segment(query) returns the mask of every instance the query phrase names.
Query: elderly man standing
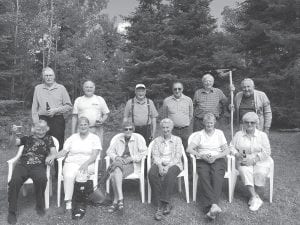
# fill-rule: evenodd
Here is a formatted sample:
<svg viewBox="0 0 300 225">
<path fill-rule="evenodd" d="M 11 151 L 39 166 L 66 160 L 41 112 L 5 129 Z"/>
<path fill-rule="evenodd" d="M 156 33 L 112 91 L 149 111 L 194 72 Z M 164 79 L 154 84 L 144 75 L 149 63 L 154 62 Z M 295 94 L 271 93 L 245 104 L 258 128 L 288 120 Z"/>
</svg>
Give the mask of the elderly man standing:
<svg viewBox="0 0 300 225">
<path fill-rule="evenodd" d="M 237 111 L 236 110 L 237 119 L 237 123 L 241 125 L 243 116 L 248 112 L 255 112 L 259 117 L 259 122 L 257 126 L 258 129 L 263 131 L 269 135 L 269 130 L 271 126 L 272 118 L 272 113 L 269 99 L 268 98 L 265 93 L 261 91 L 255 90 L 254 81 L 249 78 L 245 78 L 241 83 L 242 91 L 237 93 L 235 97 L 235 104 Z"/>
<path fill-rule="evenodd" d="M 109 111 L 110 112 L 104 99 L 100 96 L 95 95 L 95 83 L 89 80 L 83 83 L 83 88 L 84 96 L 79 97 L 75 100 L 73 109 L 72 126 L 72 133 L 76 133 L 76 129 L 78 124 L 78 118 L 82 117 L 86 117 L 89 121 L 90 131 L 95 134 L 99 136 L 103 147 L 103 123 L 107 119 Z"/>
<path fill-rule="evenodd" d="M 180 137 L 182 140 L 183 145 L 186 150 L 187 145 L 187 141 L 189 136 L 191 132 L 190 130 L 190 126 L 193 116 L 193 102 L 191 98 L 183 94 L 183 84 L 180 82 L 174 82 L 172 86 L 173 90 L 173 95 L 168 97 L 164 99 L 163 104 L 163 118 L 167 118 L 171 119 L 174 123 L 173 134 Z"/>
<path fill-rule="evenodd" d="M 135 97 L 127 101 L 124 112 L 124 117 L 123 122 L 131 121 L 135 126 L 135 132 L 141 134 L 145 138 L 147 145 L 153 138 L 155 134 L 156 128 L 156 119 L 158 115 L 157 111 L 152 100 L 147 98 L 146 97 L 146 88 L 144 84 L 137 84 L 135 88 Z"/>
<path fill-rule="evenodd" d="M 217 122 L 220 118 L 221 114 L 222 110 L 221 110 L 223 107 L 223 110 L 227 110 L 228 99 L 226 97 L 222 91 L 222 90 L 213 87 L 214 83 L 214 77 L 210 74 L 205 74 L 202 78 L 203 88 L 197 90 L 195 93 L 193 101 L 194 103 L 194 132 L 200 130 L 204 128 L 203 119 L 204 115 L 207 113 L 211 113 L 215 115 Z"/>
<path fill-rule="evenodd" d="M 32 106 L 32 118 L 34 123 L 36 123 L 41 119 L 46 121 L 50 129 L 47 134 L 56 137 L 58 140 L 60 149 L 62 149 L 64 141 L 65 125 L 65 120 L 63 114 L 71 110 L 72 106 L 70 98 L 66 88 L 62 85 L 55 82 L 55 72 L 49 67 L 45 67 L 42 72 L 43 80 L 44 83 L 36 86 L 34 92 Z"/>
</svg>

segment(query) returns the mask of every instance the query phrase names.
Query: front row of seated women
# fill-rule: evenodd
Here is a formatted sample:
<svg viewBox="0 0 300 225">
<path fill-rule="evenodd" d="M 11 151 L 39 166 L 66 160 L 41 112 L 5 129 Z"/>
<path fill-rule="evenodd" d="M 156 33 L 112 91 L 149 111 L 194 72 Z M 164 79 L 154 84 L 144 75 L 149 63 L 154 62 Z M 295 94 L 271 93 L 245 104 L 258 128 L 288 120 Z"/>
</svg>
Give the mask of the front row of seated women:
<svg viewBox="0 0 300 225">
<path fill-rule="evenodd" d="M 236 133 L 232 141 L 229 149 L 224 135 L 222 131 L 214 128 L 216 120 L 213 114 L 208 113 L 204 117 L 205 129 L 195 132 L 186 151 L 196 157 L 196 167 L 202 189 L 206 216 L 213 220 L 222 210 L 219 203 L 226 166 L 225 156 L 231 152 L 236 158 L 237 166 L 240 175 L 251 196 L 249 200 L 249 209 L 255 211 L 259 209 L 263 202 L 257 193 L 256 189 L 263 186 L 270 169 L 270 143 L 267 135 L 255 128 L 260 119 L 255 112 L 248 112 L 243 117 L 243 130 Z M 183 170 L 182 159 L 182 143 L 179 137 L 172 135 L 173 124 L 172 120 L 165 118 L 160 123 L 162 134 L 153 140 L 152 149 L 152 165 L 148 173 L 148 177 L 153 194 L 154 203 L 157 207 L 154 217 L 157 220 L 161 220 L 163 216 L 169 214 L 172 208 L 170 198 L 177 176 Z M 43 160 L 51 163 L 56 158 L 65 156 L 63 171 L 66 209 L 71 209 L 75 178 L 79 172 L 91 173 L 97 156 L 102 149 L 99 137 L 89 131 L 89 123 L 88 118 L 79 118 L 79 132 L 66 139 L 63 150 L 55 155 L 51 149 L 51 155 L 45 160 L 46 152 L 43 156 Z M 123 132 L 115 137 L 108 149 L 107 154 L 112 161 L 110 168 L 110 178 L 114 195 L 113 202 L 107 211 L 112 212 L 119 210 L 123 210 L 124 206 L 122 184 L 122 179 L 133 173 L 139 174 L 142 158 L 147 155 L 147 147 L 144 139 L 141 135 L 134 133 L 134 125 L 130 122 L 125 122 L 123 126 Z M 9 222 L 16 222 L 15 210 L 16 201 L 13 197 L 17 192 L 12 191 L 20 172 L 19 170 L 14 172 L 9 187 Z M 38 201 L 38 209 L 42 208 L 42 201 Z M 16 190 L 20 188 L 21 182 Z M 40 193 L 38 196 L 43 199 Z M 45 130 L 41 137 L 45 135 Z M 27 147 L 25 142 L 26 152 Z"/>
</svg>

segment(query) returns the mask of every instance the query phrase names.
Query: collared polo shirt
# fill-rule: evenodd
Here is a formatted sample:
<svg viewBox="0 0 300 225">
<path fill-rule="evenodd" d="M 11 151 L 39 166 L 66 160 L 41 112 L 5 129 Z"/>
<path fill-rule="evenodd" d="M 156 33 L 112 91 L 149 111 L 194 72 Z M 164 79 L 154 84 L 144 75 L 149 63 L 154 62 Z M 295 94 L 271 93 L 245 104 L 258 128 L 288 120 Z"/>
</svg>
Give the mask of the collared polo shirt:
<svg viewBox="0 0 300 225">
<path fill-rule="evenodd" d="M 190 122 L 193 116 L 193 103 L 191 99 L 187 96 L 182 94 L 182 96 L 178 99 L 173 95 L 166 98 L 163 103 L 163 117 L 165 118 L 169 118 L 174 122 L 174 126 L 177 127 L 185 127 L 190 125 Z"/>
<path fill-rule="evenodd" d="M 90 97 L 83 96 L 79 97 L 75 100 L 73 110 L 73 114 L 77 114 L 78 118 L 83 117 L 84 117 L 88 118 L 90 126 L 95 126 L 96 120 L 98 120 L 102 118 L 104 114 L 106 114 L 110 112 L 105 101 L 101 96 L 94 95 Z"/>
<path fill-rule="evenodd" d="M 147 125 L 147 120 L 149 125 L 150 123 L 151 125 L 151 120 L 152 118 L 156 118 L 158 115 L 158 113 L 156 109 L 152 100 L 150 98 L 149 101 L 150 111 L 148 116 L 148 109 L 147 100 L 145 97 L 142 101 L 138 101 L 135 96 L 134 101 L 134 108 L 132 113 L 132 99 L 129 99 L 126 104 L 124 111 L 124 118 L 128 118 L 128 120 L 132 120 L 132 116 L 133 114 L 134 121 L 134 125 L 137 126 L 142 126 Z M 149 120 L 148 118 L 149 115 Z"/>
<path fill-rule="evenodd" d="M 51 109 L 57 109 L 57 114 L 62 114 L 72 109 L 72 104 L 68 93 L 66 89 L 63 85 L 55 83 L 50 87 L 50 88 L 44 84 L 40 84 L 35 87 L 33 98 L 32 109 L 32 115 L 33 121 L 38 121 L 38 116 L 41 115 L 47 115 L 46 105 L 47 101 Z"/>
<path fill-rule="evenodd" d="M 205 89 L 201 88 L 195 92 L 194 99 L 193 98 L 194 105 L 194 109 L 195 117 L 202 118 L 207 113 L 212 113 L 217 117 L 221 116 L 220 115 L 221 109 L 220 103 L 224 104 L 228 101 L 222 90 L 221 90 L 217 88 L 212 88 L 208 93 Z"/>
</svg>

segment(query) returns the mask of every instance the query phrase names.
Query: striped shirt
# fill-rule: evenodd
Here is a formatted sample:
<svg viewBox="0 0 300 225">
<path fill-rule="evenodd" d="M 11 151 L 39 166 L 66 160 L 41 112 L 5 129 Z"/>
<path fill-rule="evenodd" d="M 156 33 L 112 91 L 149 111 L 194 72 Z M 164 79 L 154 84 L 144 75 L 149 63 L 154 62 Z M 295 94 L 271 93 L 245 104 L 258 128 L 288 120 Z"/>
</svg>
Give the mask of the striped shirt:
<svg viewBox="0 0 300 225">
<path fill-rule="evenodd" d="M 187 96 L 182 94 L 182 96 L 178 99 L 173 96 L 173 95 L 166 98 L 165 99 L 163 103 L 163 117 L 165 118 L 169 118 L 174 122 L 174 126 L 177 127 L 184 127 L 189 126 L 193 116 L 193 103 L 191 99 Z"/>
<path fill-rule="evenodd" d="M 195 92 L 194 99 L 193 98 L 194 106 L 194 113 L 195 117 L 199 118 L 203 118 L 203 116 L 207 113 L 212 113 L 217 117 L 221 116 L 220 115 L 221 109 L 221 104 L 225 105 L 227 103 L 227 99 L 223 92 L 219 89 L 217 88 L 213 88 L 209 91 L 208 92 L 204 89 L 201 88 Z"/>
</svg>

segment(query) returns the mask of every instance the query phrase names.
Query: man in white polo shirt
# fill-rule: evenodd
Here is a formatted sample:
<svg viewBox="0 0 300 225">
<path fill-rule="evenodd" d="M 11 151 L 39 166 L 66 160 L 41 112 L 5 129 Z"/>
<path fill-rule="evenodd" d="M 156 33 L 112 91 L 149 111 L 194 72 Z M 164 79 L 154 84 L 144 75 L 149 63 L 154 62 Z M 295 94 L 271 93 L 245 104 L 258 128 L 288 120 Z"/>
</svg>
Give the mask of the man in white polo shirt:
<svg viewBox="0 0 300 225">
<path fill-rule="evenodd" d="M 78 118 L 83 117 L 88 118 L 90 126 L 90 131 L 94 133 L 99 136 L 102 146 L 103 144 L 103 123 L 107 119 L 109 111 L 110 112 L 104 99 L 100 96 L 95 95 L 95 86 L 94 82 L 90 81 L 86 81 L 83 85 L 84 96 L 79 97 L 75 100 L 73 109 L 72 126 L 72 133 L 76 132 Z"/>
</svg>

